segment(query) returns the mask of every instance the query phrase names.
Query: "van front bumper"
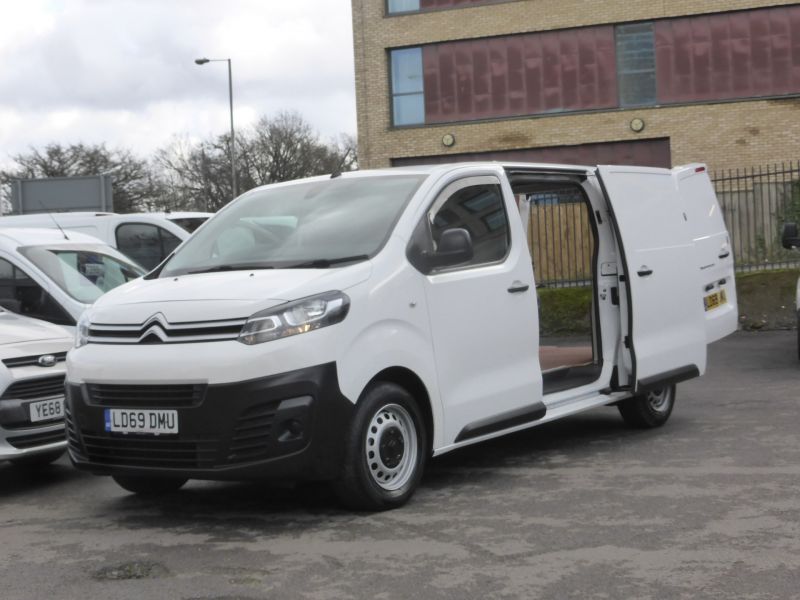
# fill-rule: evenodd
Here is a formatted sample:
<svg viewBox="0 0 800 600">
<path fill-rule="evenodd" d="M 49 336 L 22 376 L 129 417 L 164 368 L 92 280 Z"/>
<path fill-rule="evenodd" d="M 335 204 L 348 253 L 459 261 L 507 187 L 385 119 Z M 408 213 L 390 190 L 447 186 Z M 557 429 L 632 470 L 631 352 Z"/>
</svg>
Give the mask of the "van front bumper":
<svg viewBox="0 0 800 600">
<path fill-rule="evenodd" d="M 335 362 L 242 382 L 197 386 L 191 395 L 179 393 L 179 386 L 93 385 L 68 383 L 66 403 L 67 436 L 70 457 L 75 466 L 97 474 L 157 476 L 215 480 L 276 479 L 293 480 L 326 480 L 338 477 L 344 454 L 344 440 L 355 407 L 340 391 Z M 123 434 L 106 431 L 106 410 L 113 409 L 175 409 L 178 416 L 178 434 Z"/>
</svg>

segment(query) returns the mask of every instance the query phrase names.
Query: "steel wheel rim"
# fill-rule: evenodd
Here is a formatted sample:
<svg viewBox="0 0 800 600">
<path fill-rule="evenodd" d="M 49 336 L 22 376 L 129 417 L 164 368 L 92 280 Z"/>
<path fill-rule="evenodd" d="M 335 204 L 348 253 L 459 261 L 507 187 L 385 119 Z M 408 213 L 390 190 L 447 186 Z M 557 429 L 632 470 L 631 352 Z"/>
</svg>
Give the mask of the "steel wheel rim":
<svg viewBox="0 0 800 600">
<path fill-rule="evenodd" d="M 647 393 L 647 403 L 652 410 L 658 413 L 665 413 L 669 408 L 671 401 L 671 388 L 664 388 L 664 389 L 653 391 Z"/>
<path fill-rule="evenodd" d="M 368 471 L 373 482 L 385 491 L 395 491 L 405 486 L 414 474 L 419 449 L 418 445 L 416 427 L 410 413 L 403 407 L 397 404 L 389 404 L 376 411 L 369 423 L 365 437 L 364 454 Z"/>
</svg>

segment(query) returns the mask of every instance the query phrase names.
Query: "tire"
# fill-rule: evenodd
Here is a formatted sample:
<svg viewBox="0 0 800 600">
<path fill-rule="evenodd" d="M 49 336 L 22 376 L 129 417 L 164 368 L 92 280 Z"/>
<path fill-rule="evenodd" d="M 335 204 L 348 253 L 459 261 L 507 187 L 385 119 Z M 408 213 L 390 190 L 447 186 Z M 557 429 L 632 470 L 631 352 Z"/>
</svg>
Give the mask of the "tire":
<svg viewBox="0 0 800 600">
<path fill-rule="evenodd" d="M 420 411 L 414 399 L 404 388 L 392 383 L 378 382 L 366 390 L 358 404 L 345 441 L 345 460 L 340 478 L 334 482 L 333 488 L 342 503 L 348 508 L 356 510 L 380 511 L 400 507 L 410 499 L 419 484 L 428 454 L 428 434 Z"/>
<path fill-rule="evenodd" d="M 57 460 L 64 454 L 65 450 L 58 450 L 45 453 L 26 456 L 9 460 L 15 467 L 36 469 L 45 467 Z"/>
<path fill-rule="evenodd" d="M 115 475 L 111 477 L 119 486 L 128 491 L 139 495 L 154 496 L 176 491 L 182 487 L 189 479 L 184 478 L 175 478 L 169 477 L 165 478 L 141 476 L 121 476 Z"/>
<path fill-rule="evenodd" d="M 670 417 L 675 403 L 676 387 L 672 385 L 661 389 L 654 390 L 634 396 L 621 402 L 617 405 L 622 418 L 628 425 L 638 428 L 654 428 L 664 425 Z"/>
</svg>

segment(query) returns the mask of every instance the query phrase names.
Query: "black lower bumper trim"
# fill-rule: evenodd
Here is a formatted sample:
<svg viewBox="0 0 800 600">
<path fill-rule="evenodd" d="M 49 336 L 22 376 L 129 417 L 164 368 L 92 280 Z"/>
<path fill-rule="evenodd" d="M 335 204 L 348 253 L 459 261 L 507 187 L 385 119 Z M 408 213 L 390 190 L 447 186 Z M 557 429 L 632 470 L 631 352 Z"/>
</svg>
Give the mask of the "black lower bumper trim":
<svg viewBox="0 0 800 600">
<path fill-rule="evenodd" d="M 230 384 L 209 385 L 201 403 L 195 406 L 177 407 L 179 433 L 175 435 L 122 434 L 106 431 L 105 408 L 93 398 L 91 386 L 68 385 L 66 409 L 70 456 L 77 467 L 101 474 L 158 475 L 215 480 L 276 479 L 332 479 L 338 476 L 344 453 L 344 438 L 355 406 L 340 392 L 335 362 L 258 379 Z M 172 408 L 158 403 L 145 406 L 138 402 L 129 408 L 138 410 Z"/>
<path fill-rule="evenodd" d="M 700 376 L 700 371 L 696 365 L 688 365 L 683 367 L 678 368 L 643 379 L 639 380 L 636 390 L 637 393 L 645 392 L 659 389 Z"/>
</svg>

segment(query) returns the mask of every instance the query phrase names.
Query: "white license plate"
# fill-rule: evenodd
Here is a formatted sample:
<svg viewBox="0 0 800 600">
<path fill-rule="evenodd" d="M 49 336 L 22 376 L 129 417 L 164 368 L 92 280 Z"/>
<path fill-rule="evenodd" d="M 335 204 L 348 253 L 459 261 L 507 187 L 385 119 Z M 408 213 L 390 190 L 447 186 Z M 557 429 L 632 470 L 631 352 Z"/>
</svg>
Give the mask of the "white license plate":
<svg viewBox="0 0 800 600">
<path fill-rule="evenodd" d="M 32 423 L 52 420 L 63 419 L 64 415 L 64 402 L 62 398 L 35 402 L 29 405 L 29 416 Z"/>
<path fill-rule="evenodd" d="M 151 410 L 129 409 L 105 409 L 105 432 L 151 434 L 155 435 L 168 434 L 175 434 L 179 433 L 178 418 L 177 410 Z"/>
</svg>

